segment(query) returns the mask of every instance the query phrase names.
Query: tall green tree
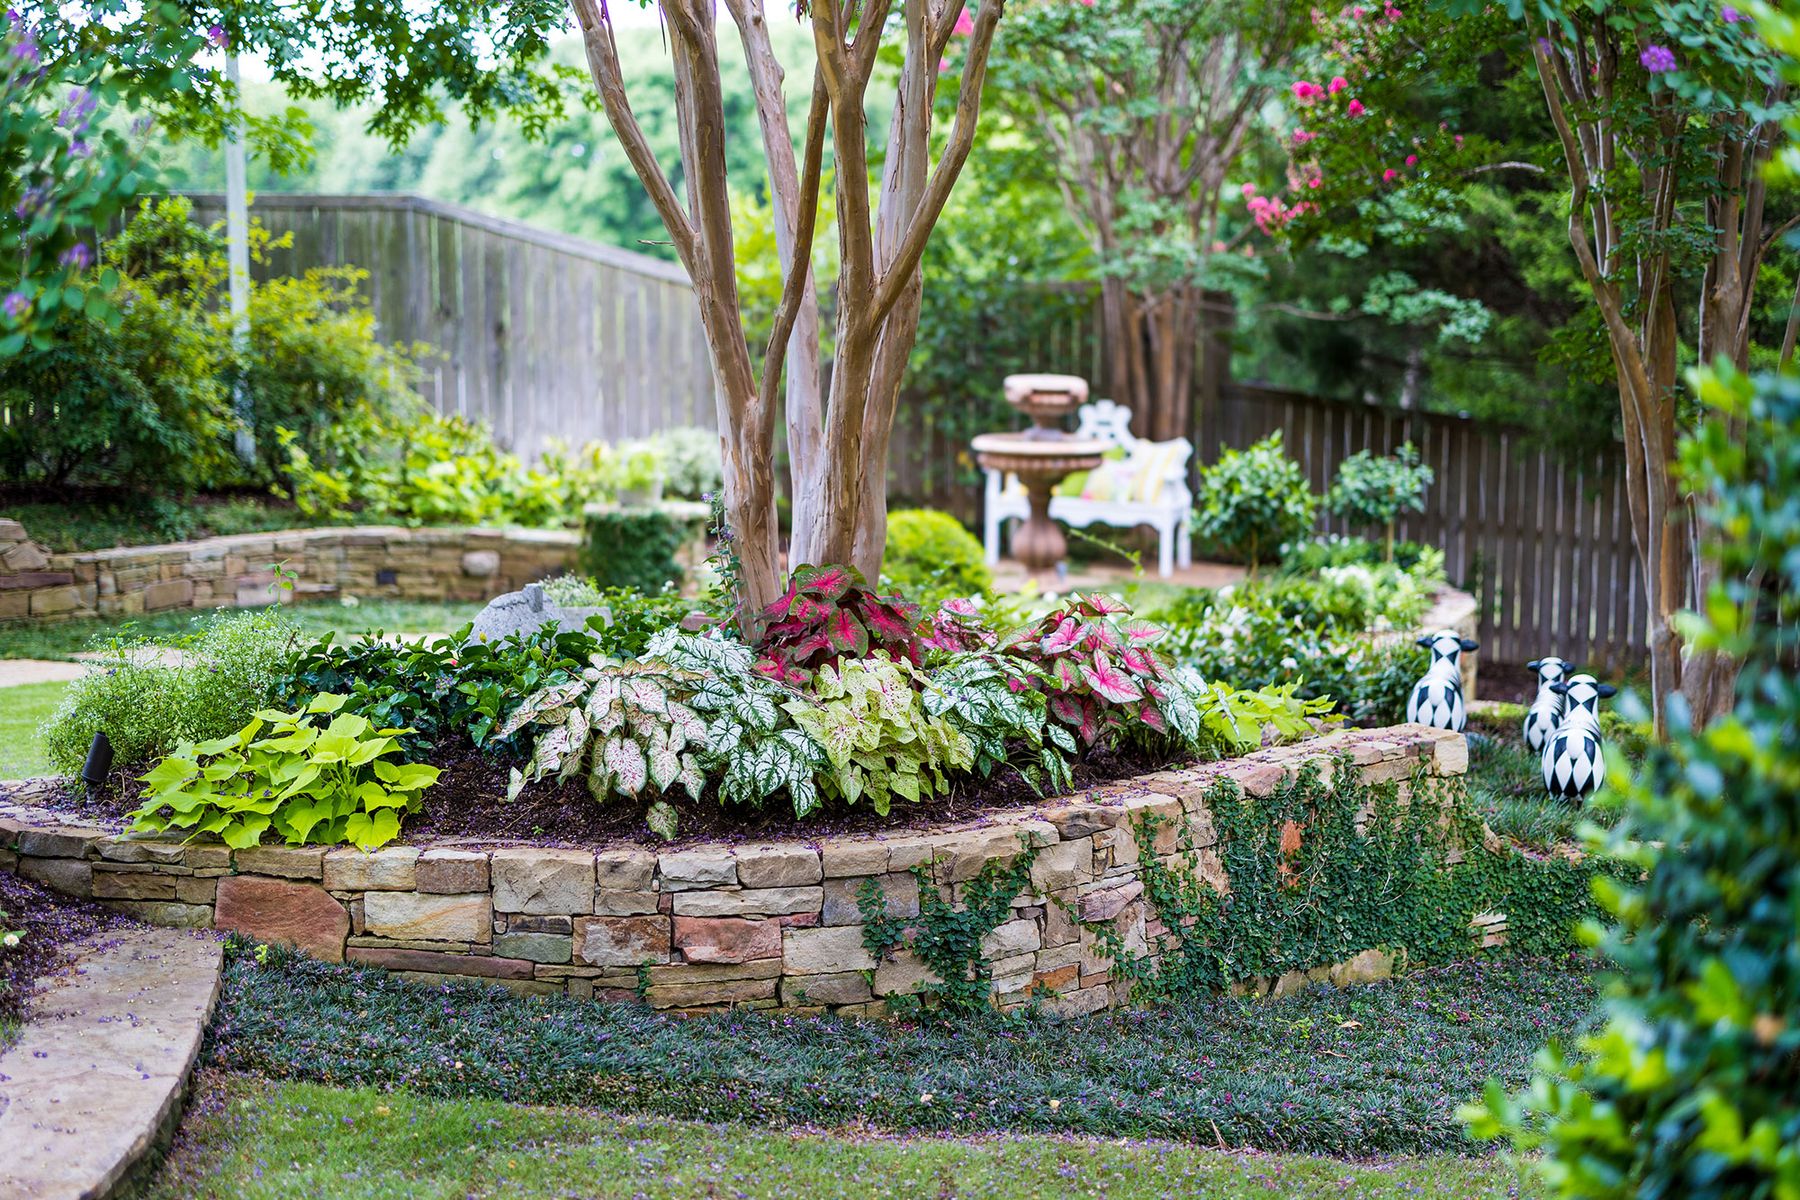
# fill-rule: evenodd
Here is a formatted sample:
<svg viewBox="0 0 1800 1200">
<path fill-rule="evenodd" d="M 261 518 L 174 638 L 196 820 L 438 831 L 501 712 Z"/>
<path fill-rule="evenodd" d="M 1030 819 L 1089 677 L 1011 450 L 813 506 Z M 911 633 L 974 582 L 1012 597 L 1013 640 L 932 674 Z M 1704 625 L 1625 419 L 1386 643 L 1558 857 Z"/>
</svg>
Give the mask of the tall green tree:
<svg viewBox="0 0 1800 1200">
<path fill-rule="evenodd" d="M 1140 434 L 1161 440 L 1191 435 L 1196 354 L 1212 256 L 1224 245 L 1222 209 L 1227 178 L 1296 48 L 1311 36 L 1307 5 L 1282 0 L 1027 0 L 1009 17 L 996 59 L 996 100 L 1054 159 L 1065 207 L 1089 240 L 1102 282 L 1102 309 L 1113 397 L 1132 406 Z"/>
</svg>

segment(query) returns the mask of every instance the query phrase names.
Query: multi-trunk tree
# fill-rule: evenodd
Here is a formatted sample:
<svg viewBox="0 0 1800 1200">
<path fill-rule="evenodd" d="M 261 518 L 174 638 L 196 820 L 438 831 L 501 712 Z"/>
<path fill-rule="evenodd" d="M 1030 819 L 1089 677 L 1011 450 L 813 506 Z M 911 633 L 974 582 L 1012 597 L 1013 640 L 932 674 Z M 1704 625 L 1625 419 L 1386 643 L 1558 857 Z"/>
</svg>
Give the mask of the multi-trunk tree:
<svg viewBox="0 0 1800 1200">
<path fill-rule="evenodd" d="M 723 0 L 755 89 L 784 286 L 767 346 L 750 346 L 736 278 L 720 81 L 722 43 L 712 0 L 661 0 L 674 66 L 684 196 L 650 151 L 623 84 L 612 17 L 603 0 L 572 0 L 595 86 L 623 150 L 655 203 L 694 286 L 713 359 L 725 466 L 725 501 L 741 562 L 742 604 L 753 611 L 777 596 L 781 578 L 774 437 L 778 416 L 785 416 L 793 509 L 791 562 L 850 563 L 872 578 L 879 570 L 885 542 L 886 456 L 902 378 L 916 334 L 922 286 L 919 264 L 929 235 L 972 148 L 988 55 L 1004 0 L 983 0 L 967 14 L 960 0 L 816 0 L 801 6 L 812 25 L 816 52 L 811 103 L 798 155 L 782 94 L 783 70 L 774 53 L 762 0 Z M 833 359 L 827 394 L 820 356 L 820 303 L 810 258 L 829 133 L 839 243 Z M 954 120 L 938 154 L 933 155 L 932 106 L 949 43 L 957 35 L 965 40 Z M 869 129 L 869 95 L 884 43 L 892 40 L 900 51 L 892 118 L 885 133 Z M 884 142 L 878 181 L 870 164 L 872 132 Z"/>
<path fill-rule="evenodd" d="M 1282 81 L 1277 74 L 1311 31 L 1308 7 L 1285 0 L 1033 0 L 1010 15 L 996 53 L 996 101 L 1053 154 L 1066 208 L 1083 229 L 1099 263 L 1110 394 L 1133 409 L 1138 434 L 1163 440 L 1192 435 L 1192 397 L 1210 261 L 1223 239 L 1222 196 L 1234 162 L 1261 120 L 1261 110 Z"/>
</svg>

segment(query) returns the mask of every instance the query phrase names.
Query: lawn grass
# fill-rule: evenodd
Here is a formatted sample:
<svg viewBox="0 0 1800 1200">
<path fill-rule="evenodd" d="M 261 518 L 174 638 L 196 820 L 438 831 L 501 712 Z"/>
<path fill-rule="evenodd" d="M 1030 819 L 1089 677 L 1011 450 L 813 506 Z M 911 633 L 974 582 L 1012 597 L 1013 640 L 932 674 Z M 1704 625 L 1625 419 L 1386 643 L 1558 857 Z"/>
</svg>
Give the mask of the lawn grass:
<svg viewBox="0 0 1800 1200">
<path fill-rule="evenodd" d="M 1183 1143 L 1024 1135 L 975 1138 L 900 1137 L 861 1131 L 772 1131 L 666 1119 L 622 1118 L 591 1111 L 518 1107 L 491 1101 L 430 1099 L 407 1093 L 269 1083 L 247 1075 L 209 1075 L 172 1152 L 144 1192 L 145 1200 L 329 1197 L 333 1200 L 614 1197 L 948 1197 L 1014 1200 L 1043 1196 L 1270 1198 L 1431 1196 L 1446 1199 L 1540 1194 L 1520 1189 L 1516 1170 L 1501 1160 L 1445 1156 L 1353 1163 L 1322 1158 L 1225 1151 Z"/>
<path fill-rule="evenodd" d="M 1414 974 L 1387 984 L 1343 989 L 1321 987 L 1276 1000 L 1218 997 L 1071 1019 L 991 1014 L 947 1024 L 910 1024 L 741 1010 L 689 1018 L 659 1014 L 642 1005 L 512 995 L 503 989 L 461 984 L 427 988 L 369 970 L 233 945 L 205 1053 L 210 1064 L 278 1079 L 348 1087 L 403 1087 L 434 1097 L 593 1107 L 649 1116 L 781 1126 L 863 1126 L 897 1132 L 1024 1132 L 1184 1139 L 1289 1152 L 1393 1155 L 1469 1147 L 1454 1110 L 1495 1076 L 1516 1087 L 1545 1040 L 1583 1027 L 1595 1005 L 1595 980 L 1586 961 L 1483 960 Z"/>
<path fill-rule="evenodd" d="M 52 623 L 16 623 L 0 625 L 0 658 L 71 659 L 99 639 L 124 634 L 143 636 L 159 642 L 172 643 L 193 632 L 196 622 L 210 614 L 212 610 L 180 610 L 133 618 L 99 618 Z M 367 630 L 449 632 L 472 620 L 482 607 L 479 603 L 371 599 L 352 604 L 330 601 L 287 606 L 287 611 L 304 632 L 316 636 L 335 631 L 341 640 Z"/>
<path fill-rule="evenodd" d="M 52 773 L 51 767 L 44 755 L 38 733 L 39 726 L 55 710 L 68 686 L 68 682 L 56 681 L 0 689 L 0 779 L 20 779 Z"/>
</svg>

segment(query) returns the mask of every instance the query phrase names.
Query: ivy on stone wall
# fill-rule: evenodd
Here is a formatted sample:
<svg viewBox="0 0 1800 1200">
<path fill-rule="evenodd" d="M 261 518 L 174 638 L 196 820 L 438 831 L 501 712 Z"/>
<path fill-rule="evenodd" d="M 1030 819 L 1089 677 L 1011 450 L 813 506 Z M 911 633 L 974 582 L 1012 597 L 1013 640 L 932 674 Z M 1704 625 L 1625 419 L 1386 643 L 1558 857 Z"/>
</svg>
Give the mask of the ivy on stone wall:
<svg viewBox="0 0 1800 1200">
<path fill-rule="evenodd" d="M 948 1015 L 966 1014 L 990 1008 L 991 967 L 982 954 L 982 941 L 1013 916 L 1012 902 L 1027 889 L 1037 849 L 1021 834 L 1021 853 L 1010 860 L 994 859 L 986 862 L 975 877 L 960 885 L 960 905 L 942 895 L 927 863 L 911 868 L 919 886 L 920 912 L 917 918 L 898 918 L 887 913 L 884 894 L 873 879 L 865 879 L 856 894 L 865 948 L 880 961 L 903 948 L 912 950 L 937 978 L 916 995 L 893 994 L 886 999 L 895 1016 L 916 1016 L 922 1007 Z"/>
<path fill-rule="evenodd" d="M 1263 796 L 1244 794 L 1232 781 L 1221 781 L 1206 796 L 1217 839 L 1213 847 L 1196 847 L 1190 825 L 1179 828 L 1174 868 L 1157 855 L 1155 844 L 1166 819 L 1147 813 L 1135 830 L 1146 902 L 1168 931 L 1147 940 L 1145 952 L 1135 952 L 1113 923 L 1093 923 L 1101 952 L 1139 1000 L 1151 1001 L 1218 992 L 1236 985 L 1345 962 L 1366 950 L 1387 950 L 1409 965 L 1437 964 L 1472 957 L 1503 928 L 1505 953 L 1543 955 L 1572 949 L 1579 922 L 1597 915 L 1589 884 L 1596 872 L 1619 873 L 1623 867 L 1591 858 L 1529 854 L 1490 835 L 1471 806 L 1462 781 L 1415 777 L 1408 802 L 1397 782 L 1367 783 L 1344 757 L 1327 778 L 1313 762 Z M 1222 872 L 1228 887 L 1222 892 L 1206 881 Z"/>
</svg>

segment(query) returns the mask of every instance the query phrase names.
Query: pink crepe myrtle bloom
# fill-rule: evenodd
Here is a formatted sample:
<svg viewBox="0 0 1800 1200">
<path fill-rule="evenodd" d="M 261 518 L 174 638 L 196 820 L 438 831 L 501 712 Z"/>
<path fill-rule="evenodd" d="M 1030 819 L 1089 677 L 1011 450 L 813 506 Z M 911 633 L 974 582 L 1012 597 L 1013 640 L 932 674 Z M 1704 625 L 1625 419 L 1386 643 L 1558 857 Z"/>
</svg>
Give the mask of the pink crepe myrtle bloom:
<svg viewBox="0 0 1800 1200">
<path fill-rule="evenodd" d="M 1367 110 L 1363 103 L 1358 99 L 1353 98 L 1346 107 L 1346 114 L 1352 117 L 1361 117 Z"/>
<path fill-rule="evenodd" d="M 1322 185 L 1322 178 L 1315 176 L 1309 180 L 1308 186 L 1313 189 L 1319 189 Z"/>
<path fill-rule="evenodd" d="M 1405 165 L 1410 167 L 1418 165 L 1419 159 L 1418 154 L 1409 154 L 1404 161 Z"/>
<path fill-rule="evenodd" d="M 1402 18 L 1402 11 L 1394 4 L 1390 2 L 1385 5 L 1383 15 L 1385 19 L 1391 22 L 1398 21 Z"/>
<path fill-rule="evenodd" d="M 1304 145 L 1317 137 L 1317 133 L 1301 128 L 1297 128 L 1293 131 L 1292 138 L 1295 145 Z"/>
<path fill-rule="evenodd" d="M 1352 19 L 1360 21 L 1366 16 L 1368 10 L 1361 6 L 1356 6 L 1351 9 Z"/>
<path fill-rule="evenodd" d="M 965 6 L 960 13 L 953 27 L 953 34 L 960 36 L 970 36 L 974 30 L 973 16 Z"/>
<path fill-rule="evenodd" d="M 1458 134 L 1454 136 L 1454 144 L 1458 146 L 1462 145 L 1464 140 L 1464 135 Z"/>
<path fill-rule="evenodd" d="M 1673 51 L 1666 47 L 1652 44 L 1642 50 L 1639 57 L 1642 66 L 1652 73 L 1661 73 L 1676 70 L 1676 59 Z"/>
<path fill-rule="evenodd" d="M 1382 176 L 1383 182 L 1390 183 L 1396 180 L 1399 176 L 1399 171 L 1393 168 L 1389 168 L 1384 171 Z"/>
<path fill-rule="evenodd" d="M 1315 99 L 1325 94 L 1324 89 L 1317 84 L 1309 81 L 1301 80 L 1294 83 L 1291 90 L 1295 98 L 1303 103 L 1310 103 Z"/>
<path fill-rule="evenodd" d="M 1344 76 L 1339 75 L 1333 77 L 1329 82 L 1327 86 L 1328 93 L 1335 94 L 1348 88 L 1349 84 L 1347 80 Z"/>
</svg>

